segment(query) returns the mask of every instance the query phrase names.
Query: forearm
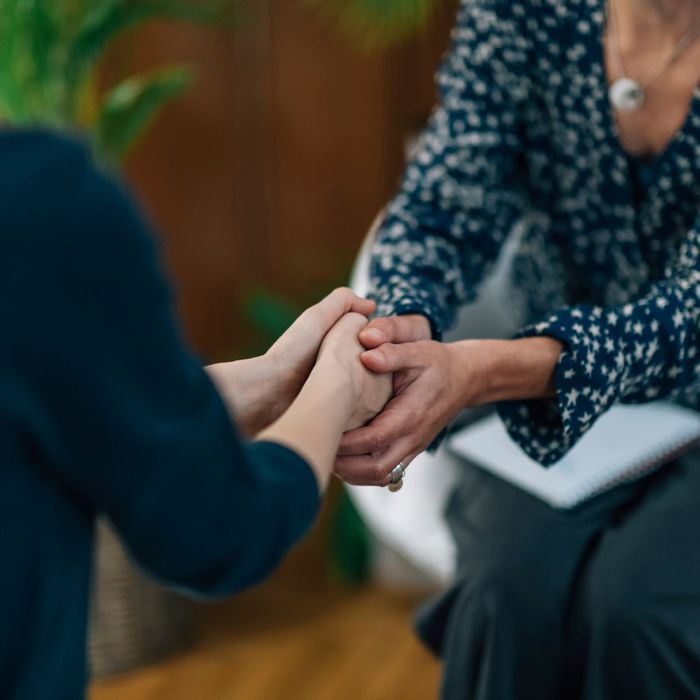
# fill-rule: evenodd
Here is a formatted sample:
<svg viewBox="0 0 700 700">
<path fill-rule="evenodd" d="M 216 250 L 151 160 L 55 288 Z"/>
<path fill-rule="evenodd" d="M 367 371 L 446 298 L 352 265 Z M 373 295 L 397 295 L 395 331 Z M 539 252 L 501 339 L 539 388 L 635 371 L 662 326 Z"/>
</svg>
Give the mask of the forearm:
<svg viewBox="0 0 700 700">
<path fill-rule="evenodd" d="M 235 420 L 241 432 L 247 436 L 252 436 L 269 424 L 278 414 L 274 408 L 275 403 L 271 398 L 282 389 L 274 386 L 274 372 L 266 356 L 249 359 L 212 365 L 205 368 L 230 413 Z"/>
<path fill-rule="evenodd" d="M 326 489 L 341 437 L 347 426 L 353 411 L 353 396 L 347 385 L 347 380 L 331 369 L 317 366 L 296 399 L 285 413 L 276 421 L 258 435 L 257 439 L 281 444 L 291 449 L 305 459 L 315 473 L 321 490 Z"/>
<path fill-rule="evenodd" d="M 456 359 L 457 371 L 459 375 L 475 378 L 475 385 L 467 387 L 468 396 L 465 406 L 481 405 L 509 400 L 549 398 L 556 394 L 555 372 L 563 347 L 559 341 L 549 337 L 535 337 L 513 340 L 468 340 L 449 344 Z"/>
</svg>

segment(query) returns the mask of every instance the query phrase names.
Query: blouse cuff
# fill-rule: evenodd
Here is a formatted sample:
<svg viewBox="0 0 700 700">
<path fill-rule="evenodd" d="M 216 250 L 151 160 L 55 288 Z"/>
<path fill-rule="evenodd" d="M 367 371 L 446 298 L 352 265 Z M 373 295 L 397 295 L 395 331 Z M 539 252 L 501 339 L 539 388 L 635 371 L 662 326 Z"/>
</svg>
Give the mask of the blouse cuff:
<svg viewBox="0 0 700 700">
<path fill-rule="evenodd" d="M 548 336 L 559 340 L 564 346 L 556 368 L 556 398 L 546 399 L 510 401 L 499 404 L 499 413 L 511 437 L 530 457 L 544 466 L 551 466 L 560 460 L 592 426 L 598 418 L 620 398 L 625 370 L 625 356 L 620 347 L 620 341 L 603 322 L 601 308 L 573 307 L 557 311 L 544 322 L 527 327 L 517 334 L 516 338 Z"/>
<path fill-rule="evenodd" d="M 419 314 L 426 317 L 430 325 L 433 340 L 441 341 L 445 328 L 449 325 L 450 319 L 444 309 L 443 305 L 439 303 L 436 293 L 430 288 L 411 288 L 409 292 L 404 293 L 398 288 L 388 289 L 384 286 L 376 289 L 369 295 L 377 304 L 376 317 L 399 315 Z"/>
</svg>

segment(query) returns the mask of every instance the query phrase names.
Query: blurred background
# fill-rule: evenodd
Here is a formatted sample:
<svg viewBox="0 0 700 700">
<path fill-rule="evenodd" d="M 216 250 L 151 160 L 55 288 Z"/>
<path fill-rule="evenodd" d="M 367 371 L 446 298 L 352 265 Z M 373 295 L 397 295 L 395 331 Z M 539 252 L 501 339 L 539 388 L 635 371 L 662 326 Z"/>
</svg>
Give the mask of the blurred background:
<svg viewBox="0 0 700 700">
<path fill-rule="evenodd" d="M 334 287 L 347 282 L 354 259 L 371 222 L 397 186 L 408 141 L 422 127 L 434 102 L 433 74 L 447 42 L 457 3 L 445 0 L 243 0 L 230 17 L 230 4 L 178 3 L 153 0 L 56 0 L 50 4 L 69 18 L 58 32 L 44 0 L 21 3 L 0 0 L 0 114 L 14 123 L 45 122 L 60 129 L 89 129 L 98 156 L 121 167 L 160 235 L 187 337 L 206 361 L 237 358 L 266 349 L 298 312 Z M 94 674 L 92 700 L 208 698 L 224 699 L 427 698 L 437 695 L 439 666 L 412 636 L 412 613 L 425 588 L 382 576 L 371 537 L 337 484 L 313 533 L 269 582 L 231 601 L 208 606 L 189 604 L 141 579 L 106 526 L 101 530 L 91 648 Z"/>
</svg>

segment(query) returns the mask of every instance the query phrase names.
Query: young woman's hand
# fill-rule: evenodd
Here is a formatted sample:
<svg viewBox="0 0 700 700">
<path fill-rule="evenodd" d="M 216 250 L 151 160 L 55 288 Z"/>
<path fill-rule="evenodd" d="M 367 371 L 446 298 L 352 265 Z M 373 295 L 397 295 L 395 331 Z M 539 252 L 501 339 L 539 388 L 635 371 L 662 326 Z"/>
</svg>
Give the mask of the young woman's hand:
<svg viewBox="0 0 700 700">
<path fill-rule="evenodd" d="M 326 336 L 321 346 L 316 366 L 311 374 L 328 377 L 341 375 L 347 379 L 347 391 L 350 398 L 351 409 L 345 429 L 352 430 L 364 425 L 382 411 L 392 393 L 392 377 L 390 373 L 372 373 L 361 363 L 360 357 L 364 350 L 358 339 L 358 335 L 367 325 L 367 319 L 358 313 L 348 313 L 338 321 Z"/>
<path fill-rule="evenodd" d="M 355 295 L 349 288 L 338 288 L 315 305 L 306 310 L 271 348 L 266 354 L 260 357 L 234 362 L 211 365 L 207 370 L 244 433 L 251 436 L 276 420 L 290 405 L 306 381 L 314 365 L 322 342 L 326 335 L 345 314 L 356 313 L 364 318 L 374 311 L 375 303 Z"/>
<path fill-rule="evenodd" d="M 357 296 L 348 288 L 338 288 L 318 303 L 306 310 L 270 349 L 265 356 L 270 365 L 275 380 L 276 391 L 280 392 L 278 404 L 276 410 L 278 415 L 288 407 L 306 381 L 315 364 L 320 347 L 326 336 L 341 318 L 350 313 L 362 317 L 366 326 L 368 317 L 375 309 L 375 303 Z"/>
</svg>

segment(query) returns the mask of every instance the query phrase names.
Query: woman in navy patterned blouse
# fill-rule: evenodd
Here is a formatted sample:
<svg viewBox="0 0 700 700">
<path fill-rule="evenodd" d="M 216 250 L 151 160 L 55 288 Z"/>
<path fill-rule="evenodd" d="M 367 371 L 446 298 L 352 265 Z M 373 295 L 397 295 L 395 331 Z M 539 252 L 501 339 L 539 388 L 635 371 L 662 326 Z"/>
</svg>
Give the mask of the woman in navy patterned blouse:
<svg viewBox="0 0 700 700">
<path fill-rule="evenodd" d="M 530 456 L 547 466 L 561 458 L 612 404 L 666 398 L 700 408 L 700 40 L 700 1 L 691 0 L 575 0 L 463 0 L 450 52 L 439 75 L 441 98 L 382 225 L 372 260 L 372 282 L 381 315 L 361 334 L 367 366 L 377 371 L 398 371 L 393 401 L 371 425 L 346 436 L 335 471 L 349 482 L 386 485 L 391 468 L 420 454 L 463 407 L 496 402 L 510 434 Z M 619 487 L 570 512 L 558 513 L 489 476 L 468 471 L 448 513 L 460 554 L 457 584 L 424 616 L 423 635 L 446 659 L 446 698 L 700 698 L 700 546 L 695 533 L 700 495 L 700 460 L 693 454 L 642 481 Z M 471 302 L 513 229 L 521 235 L 513 272 L 513 292 L 528 323 L 516 339 L 437 343 L 460 305 Z"/>
</svg>

